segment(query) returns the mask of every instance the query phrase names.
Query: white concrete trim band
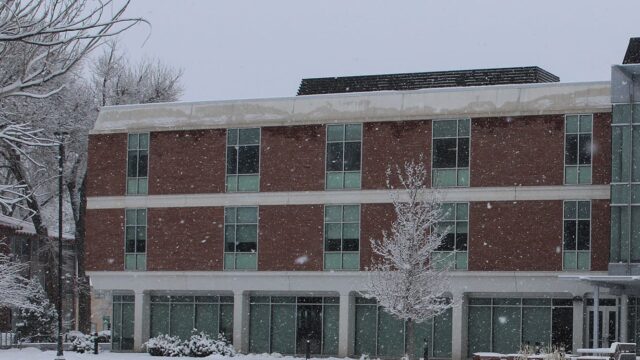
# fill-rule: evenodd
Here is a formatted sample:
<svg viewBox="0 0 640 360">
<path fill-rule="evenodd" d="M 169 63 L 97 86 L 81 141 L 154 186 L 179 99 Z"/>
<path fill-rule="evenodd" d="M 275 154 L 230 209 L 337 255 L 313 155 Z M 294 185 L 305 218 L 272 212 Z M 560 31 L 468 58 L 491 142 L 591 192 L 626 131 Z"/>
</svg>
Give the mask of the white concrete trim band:
<svg viewBox="0 0 640 360">
<path fill-rule="evenodd" d="M 282 126 L 359 122 L 414 120 L 483 117 L 542 115 L 574 113 L 611 112 L 610 81 L 595 82 L 527 84 L 445 88 L 404 91 L 390 91 L 302 96 L 279 98 L 221 101 L 168 103 L 103 107 L 91 134 L 206 129 L 235 127 Z"/>
<path fill-rule="evenodd" d="M 290 205 L 334 204 L 355 203 L 390 203 L 389 190 L 356 190 L 354 191 L 329 191 L 283 192 L 236 193 L 221 193 L 174 195 L 121 196 L 87 197 L 87 209 L 148 208 L 214 207 L 233 206 Z M 581 200 L 610 199 L 610 185 L 579 185 L 577 186 L 530 186 L 449 188 L 436 190 L 443 202 L 450 202 L 509 201 L 562 200 Z"/>
<path fill-rule="evenodd" d="M 254 292 L 276 294 L 280 292 L 301 293 L 337 293 L 343 295 L 350 295 L 354 292 L 362 291 L 368 275 L 366 271 L 346 271 L 342 272 L 304 271 L 166 271 L 126 272 L 122 271 L 88 271 L 92 287 L 96 290 L 127 291 L 140 292 L 144 291 L 211 292 L 226 292 L 239 293 Z M 580 275 L 576 273 L 545 271 L 537 272 L 501 271 L 461 271 L 449 273 L 452 294 L 455 298 L 471 292 L 483 297 L 498 294 L 510 294 L 516 296 L 554 293 L 560 295 L 582 296 L 593 289 L 587 282 L 562 280 L 559 275 Z M 595 275 L 606 275 L 606 272 L 589 272 Z"/>
</svg>

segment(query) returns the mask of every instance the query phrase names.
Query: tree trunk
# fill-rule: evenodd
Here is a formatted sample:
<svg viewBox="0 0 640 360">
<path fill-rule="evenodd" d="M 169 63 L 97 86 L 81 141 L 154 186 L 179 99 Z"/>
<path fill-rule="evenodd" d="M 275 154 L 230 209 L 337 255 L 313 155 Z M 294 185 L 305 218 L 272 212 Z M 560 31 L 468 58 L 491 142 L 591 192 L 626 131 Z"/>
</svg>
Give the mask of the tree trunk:
<svg viewBox="0 0 640 360">
<path fill-rule="evenodd" d="M 75 179 L 67 184 L 74 214 L 75 228 L 75 250 L 77 265 L 77 283 L 78 313 L 78 330 L 86 334 L 91 331 L 91 322 L 90 293 L 89 282 L 85 272 L 85 229 L 86 197 L 85 189 L 86 181 L 86 173 L 81 177 L 83 178 L 77 191 L 78 202 L 74 201 L 73 196 L 75 189 Z"/>
<path fill-rule="evenodd" d="M 415 353 L 416 355 L 415 340 L 415 330 L 414 332 L 415 322 L 410 318 L 406 320 L 406 332 L 405 336 L 406 342 L 406 355 L 409 360 L 415 360 L 416 358 Z"/>
</svg>

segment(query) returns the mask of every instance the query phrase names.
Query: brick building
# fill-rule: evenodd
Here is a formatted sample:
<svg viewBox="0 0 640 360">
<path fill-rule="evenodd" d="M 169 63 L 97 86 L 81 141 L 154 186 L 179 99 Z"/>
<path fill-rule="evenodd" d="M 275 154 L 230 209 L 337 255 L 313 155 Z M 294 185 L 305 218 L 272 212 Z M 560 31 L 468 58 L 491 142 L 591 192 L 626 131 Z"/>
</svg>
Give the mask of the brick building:
<svg viewBox="0 0 640 360">
<path fill-rule="evenodd" d="M 639 302 L 634 296 L 640 258 L 639 220 L 635 219 L 636 155 L 634 97 L 640 65 L 614 65 L 610 82 L 565 83 L 538 67 L 303 80 L 297 97 L 286 98 L 103 107 L 89 140 L 87 235 L 87 264 L 93 287 L 112 300 L 113 344 L 115 350 L 137 350 L 146 339 L 159 333 L 187 336 L 192 328 L 225 335 L 243 352 L 303 353 L 305 340 L 310 340 L 313 354 L 395 356 L 403 354 L 404 326 L 360 294 L 371 256 L 370 240 L 389 227 L 394 213 L 384 184 L 386 168 L 424 154 L 433 187 L 438 188 L 453 215 L 447 221 L 452 230 L 437 259 L 451 264 L 452 297 L 463 304 L 418 328 L 418 345 L 427 340 L 431 357 L 461 359 L 477 351 L 512 353 L 522 344 L 563 345 L 569 349 L 627 339 L 637 341 L 640 333 L 636 326 Z"/>
</svg>

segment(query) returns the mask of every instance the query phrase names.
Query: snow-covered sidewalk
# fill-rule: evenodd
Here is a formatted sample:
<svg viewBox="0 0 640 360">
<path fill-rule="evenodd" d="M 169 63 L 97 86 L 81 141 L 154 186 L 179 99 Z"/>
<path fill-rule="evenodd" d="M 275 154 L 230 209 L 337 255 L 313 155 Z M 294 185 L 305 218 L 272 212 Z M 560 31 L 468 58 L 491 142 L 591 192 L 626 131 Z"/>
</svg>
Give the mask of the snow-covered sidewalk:
<svg viewBox="0 0 640 360">
<path fill-rule="evenodd" d="M 283 356 L 276 354 L 255 354 L 245 355 L 239 354 L 232 358 L 216 355 L 212 355 L 205 358 L 177 357 L 153 357 L 146 353 L 119 353 L 103 352 L 97 355 L 91 354 L 83 354 L 72 352 L 65 352 L 64 355 L 66 360 L 170 360 L 180 360 L 201 359 L 220 360 L 224 359 L 245 360 L 273 360 L 277 359 L 288 360 L 293 360 L 304 359 L 291 356 Z M 55 351 L 43 351 L 33 348 L 23 348 L 21 349 L 14 349 L 0 350 L 0 360 L 53 360 L 56 355 Z M 316 358 L 313 360 L 343 360 L 340 358 Z"/>
</svg>

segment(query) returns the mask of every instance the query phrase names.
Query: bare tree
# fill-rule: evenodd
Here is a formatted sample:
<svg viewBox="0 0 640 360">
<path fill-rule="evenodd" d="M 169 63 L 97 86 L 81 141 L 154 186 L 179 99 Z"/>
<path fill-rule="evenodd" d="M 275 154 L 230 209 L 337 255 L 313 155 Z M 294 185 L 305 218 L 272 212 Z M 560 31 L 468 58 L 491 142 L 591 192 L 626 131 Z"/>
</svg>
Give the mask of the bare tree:
<svg viewBox="0 0 640 360">
<path fill-rule="evenodd" d="M 56 130 L 62 130 L 62 121 L 52 122 L 50 118 L 65 113 L 71 119 L 78 119 L 79 112 L 69 112 L 69 105 L 73 106 L 69 96 L 73 91 L 62 92 L 73 77 L 73 71 L 90 52 L 110 38 L 119 34 L 140 22 L 147 22 L 140 18 L 127 18 L 123 16 L 131 0 L 122 1 L 117 4 L 112 0 L 0 0 L 0 130 L 0 155 L 3 161 L 0 165 L 0 175 L 3 179 L 0 188 L 0 207 L 4 213 L 19 217 L 30 216 L 38 235 L 47 236 L 46 205 L 55 193 L 50 185 L 56 177 L 49 172 L 58 166 L 47 166 L 56 156 L 50 145 L 54 145 L 51 128 L 56 126 Z M 93 123 L 95 116 L 86 116 L 83 123 Z M 86 133 L 89 127 L 77 124 L 72 129 L 80 128 Z M 19 214 L 26 208 L 27 214 Z"/>
<path fill-rule="evenodd" d="M 98 106 L 152 103 L 174 101 L 178 100 L 183 91 L 180 81 L 184 71 L 166 65 L 159 60 L 143 59 L 138 63 L 132 65 L 119 50 L 117 41 L 110 41 L 107 45 L 105 51 L 92 65 L 94 96 Z"/>
<path fill-rule="evenodd" d="M 382 239 L 370 241 L 374 255 L 372 267 L 364 295 L 376 299 L 386 312 L 406 322 L 407 355 L 409 359 L 415 359 L 414 325 L 437 316 L 453 306 L 452 302 L 446 297 L 450 283 L 446 274 L 447 269 L 435 266 L 431 259 L 433 253 L 440 245 L 446 234 L 435 232 L 436 224 L 443 219 L 443 215 L 437 195 L 428 191 L 426 170 L 421 157 L 419 162 L 406 162 L 403 169 L 397 168 L 395 172 L 400 184 L 400 190 L 394 190 L 390 184 L 391 170 L 387 169 L 387 184 L 394 207 L 396 218 L 392 224 L 390 232 L 383 232 Z"/>
<path fill-rule="evenodd" d="M 11 96 L 47 97 L 61 90 L 65 85 L 43 91 L 41 85 L 67 73 L 90 52 L 108 38 L 117 35 L 144 20 L 140 18 L 125 18 L 123 15 L 129 4 L 129 0 L 118 6 L 111 0 L 96 1 L 88 0 L 0 0 L 0 98 Z"/>
</svg>

